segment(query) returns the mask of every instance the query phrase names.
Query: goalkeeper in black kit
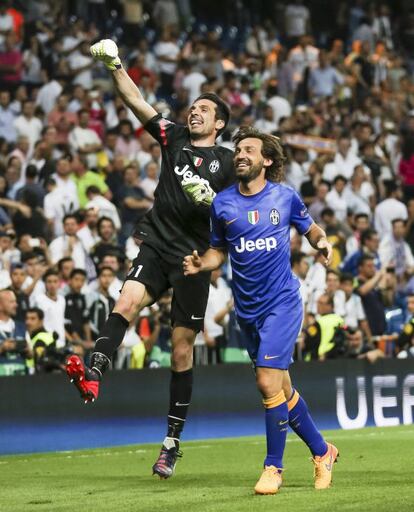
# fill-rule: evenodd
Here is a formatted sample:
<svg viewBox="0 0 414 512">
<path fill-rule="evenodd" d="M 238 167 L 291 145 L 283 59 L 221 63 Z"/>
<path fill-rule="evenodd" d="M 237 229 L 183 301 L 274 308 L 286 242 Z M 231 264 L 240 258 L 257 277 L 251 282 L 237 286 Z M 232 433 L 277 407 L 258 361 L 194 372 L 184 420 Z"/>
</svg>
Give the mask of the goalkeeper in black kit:
<svg viewBox="0 0 414 512">
<path fill-rule="evenodd" d="M 99 384 L 130 323 L 134 321 L 141 310 L 156 301 L 167 289 L 172 288 L 173 294 L 171 313 L 172 335 L 170 398 L 167 435 L 164 439 L 159 457 L 153 467 L 153 473 L 165 478 L 172 476 L 177 459 L 181 455 L 179 444 L 191 399 L 193 379 L 193 345 L 197 332 L 202 330 L 208 296 L 210 275 L 202 273 L 188 277 L 183 275 L 182 259 L 196 248 L 202 254 L 209 248 L 209 207 L 216 193 L 234 182 L 232 151 L 215 145 L 215 140 L 226 127 L 230 116 L 229 108 L 217 95 L 208 93 L 202 95 L 190 106 L 186 126 L 179 126 L 165 119 L 147 102 L 121 65 L 116 44 L 111 40 L 102 40 L 90 47 L 93 58 L 103 62 L 111 72 L 117 92 L 150 134 L 160 143 L 162 151 L 162 167 L 153 207 L 138 224 L 135 235 L 143 242 L 124 283 L 121 294 L 97 338 L 89 369 L 78 356 L 71 356 L 67 363 L 67 373 L 85 401 L 94 401 L 98 396 Z"/>
</svg>

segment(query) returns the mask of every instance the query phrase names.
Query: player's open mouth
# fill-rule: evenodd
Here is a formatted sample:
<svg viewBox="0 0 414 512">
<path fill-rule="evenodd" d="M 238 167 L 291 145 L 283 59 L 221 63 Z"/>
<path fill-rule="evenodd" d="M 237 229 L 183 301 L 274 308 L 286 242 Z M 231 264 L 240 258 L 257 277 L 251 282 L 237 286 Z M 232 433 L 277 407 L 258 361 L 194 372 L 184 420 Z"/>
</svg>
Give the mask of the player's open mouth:
<svg viewBox="0 0 414 512">
<path fill-rule="evenodd" d="M 201 126 L 203 124 L 202 120 L 194 118 L 193 117 L 190 121 L 190 125 L 193 127 L 197 126 Z"/>
<path fill-rule="evenodd" d="M 250 163 L 245 161 L 240 161 L 236 163 L 236 169 L 243 169 L 248 168 L 250 167 Z"/>
</svg>

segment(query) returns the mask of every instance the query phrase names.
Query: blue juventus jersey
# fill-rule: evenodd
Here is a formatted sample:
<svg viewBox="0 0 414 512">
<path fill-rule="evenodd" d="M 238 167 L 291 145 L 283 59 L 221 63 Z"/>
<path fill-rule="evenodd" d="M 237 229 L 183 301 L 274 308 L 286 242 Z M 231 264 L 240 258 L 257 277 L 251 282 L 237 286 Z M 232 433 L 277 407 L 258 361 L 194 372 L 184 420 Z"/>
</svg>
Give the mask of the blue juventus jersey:
<svg viewBox="0 0 414 512">
<path fill-rule="evenodd" d="M 237 315 L 246 320 L 257 318 L 297 292 L 300 283 L 292 272 L 290 264 L 290 226 L 293 225 L 301 235 L 307 232 L 313 221 L 299 195 L 290 187 L 278 183 L 268 182 L 258 194 L 246 196 L 240 193 L 237 183 L 217 194 L 211 209 L 211 247 L 228 250 L 233 272 L 233 290 Z"/>
</svg>

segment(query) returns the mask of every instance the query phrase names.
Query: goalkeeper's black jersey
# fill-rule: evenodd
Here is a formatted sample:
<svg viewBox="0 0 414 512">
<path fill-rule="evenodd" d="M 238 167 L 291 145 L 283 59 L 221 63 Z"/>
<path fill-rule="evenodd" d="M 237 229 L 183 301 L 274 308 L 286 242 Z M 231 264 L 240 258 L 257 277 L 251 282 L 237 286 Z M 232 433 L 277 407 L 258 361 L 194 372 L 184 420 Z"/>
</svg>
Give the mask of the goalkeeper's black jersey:
<svg viewBox="0 0 414 512">
<path fill-rule="evenodd" d="M 137 225 L 136 236 L 147 244 L 159 250 L 163 255 L 172 259 L 179 259 L 196 249 L 202 253 L 209 247 L 210 226 L 209 217 L 209 208 L 205 206 L 196 206 L 185 193 L 181 186 L 181 181 L 194 175 L 207 180 L 214 191 L 217 192 L 231 185 L 235 180 L 235 173 L 233 167 L 233 154 L 231 150 L 219 146 L 203 147 L 191 146 L 189 131 L 187 127 L 177 125 L 157 115 L 145 125 L 145 129 L 160 143 L 162 152 L 162 161 L 160 179 L 154 195 L 155 199 L 153 207 Z"/>
</svg>

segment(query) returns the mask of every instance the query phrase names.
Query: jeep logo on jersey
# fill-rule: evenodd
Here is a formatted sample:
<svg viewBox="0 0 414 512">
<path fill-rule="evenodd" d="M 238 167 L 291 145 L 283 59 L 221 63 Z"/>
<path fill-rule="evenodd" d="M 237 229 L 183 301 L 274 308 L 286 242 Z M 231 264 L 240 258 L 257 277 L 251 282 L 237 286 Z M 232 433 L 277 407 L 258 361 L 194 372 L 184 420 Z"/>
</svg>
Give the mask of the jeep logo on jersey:
<svg viewBox="0 0 414 512">
<path fill-rule="evenodd" d="M 210 163 L 209 167 L 209 171 L 212 173 L 214 173 L 218 171 L 220 167 L 220 164 L 218 160 L 214 160 Z"/>
<path fill-rule="evenodd" d="M 246 240 L 243 236 L 240 240 L 240 246 L 235 246 L 236 252 L 241 253 L 245 252 L 245 251 L 249 252 L 253 252 L 255 249 L 260 251 L 264 250 L 268 252 L 277 248 L 277 241 L 275 237 L 258 238 L 257 240 Z"/>
<path fill-rule="evenodd" d="M 199 175 L 195 174 L 190 170 L 190 167 L 187 163 L 181 170 L 179 166 L 175 166 L 174 171 L 176 175 L 181 176 L 182 176 L 183 180 L 194 178 L 200 180 L 202 179 Z"/>
<path fill-rule="evenodd" d="M 255 211 L 248 211 L 248 221 L 253 225 L 257 224 L 259 220 L 259 214 L 258 210 L 253 210 Z"/>
<path fill-rule="evenodd" d="M 270 220 L 270 222 L 274 225 L 278 225 L 280 221 L 280 217 L 279 213 L 276 209 L 272 209 L 269 216 Z"/>
</svg>

